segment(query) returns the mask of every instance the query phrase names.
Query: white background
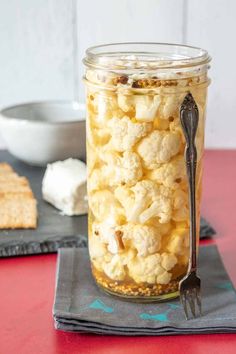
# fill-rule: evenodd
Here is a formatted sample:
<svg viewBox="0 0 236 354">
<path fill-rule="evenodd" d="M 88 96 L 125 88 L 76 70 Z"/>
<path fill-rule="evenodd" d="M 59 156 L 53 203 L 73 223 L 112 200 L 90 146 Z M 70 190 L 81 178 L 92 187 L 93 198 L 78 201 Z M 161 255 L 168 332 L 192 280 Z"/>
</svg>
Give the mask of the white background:
<svg viewBox="0 0 236 354">
<path fill-rule="evenodd" d="M 236 0 L 32 0 L 0 0 L 0 107 L 24 101 L 48 99 L 77 99 L 84 100 L 83 85 L 81 81 L 83 67 L 81 62 L 85 49 L 89 46 L 107 42 L 138 41 L 157 41 L 183 43 L 199 46 L 208 50 L 213 58 L 210 74 L 212 81 L 209 92 L 206 139 L 206 146 L 212 148 L 236 148 L 236 112 L 236 46 L 234 42 L 236 31 Z"/>
</svg>

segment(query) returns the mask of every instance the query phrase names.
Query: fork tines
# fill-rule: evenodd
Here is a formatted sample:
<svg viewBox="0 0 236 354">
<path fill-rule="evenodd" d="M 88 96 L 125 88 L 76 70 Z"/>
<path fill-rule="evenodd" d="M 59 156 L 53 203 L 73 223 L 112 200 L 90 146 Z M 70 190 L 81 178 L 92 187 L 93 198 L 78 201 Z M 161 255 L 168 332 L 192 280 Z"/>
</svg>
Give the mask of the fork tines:
<svg viewBox="0 0 236 354">
<path fill-rule="evenodd" d="M 192 318 L 197 318 L 195 317 L 201 316 L 201 297 L 200 293 L 201 287 L 201 282 L 199 277 L 197 276 L 195 271 L 190 273 L 189 273 L 180 281 L 179 286 L 180 296 L 180 300 L 183 306 L 186 318 L 188 321 L 190 318 L 188 308 L 189 308 L 192 315 Z"/>
</svg>

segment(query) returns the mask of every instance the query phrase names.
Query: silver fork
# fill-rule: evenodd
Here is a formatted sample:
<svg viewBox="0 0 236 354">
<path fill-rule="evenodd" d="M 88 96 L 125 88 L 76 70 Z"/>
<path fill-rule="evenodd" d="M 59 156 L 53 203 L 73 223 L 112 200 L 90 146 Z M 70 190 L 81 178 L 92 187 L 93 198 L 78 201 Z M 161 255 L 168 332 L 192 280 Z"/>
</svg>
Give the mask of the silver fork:
<svg viewBox="0 0 236 354">
<path fill-rule="evenodd" d="M 193 318 L 197 317 L 196 307 L 201 316 L 201 298 L 200 293 L 201 283 L 200 279 L 197 275 L 197 258 L 196 247 L 197 243 L 196 226 L 196 209 L 195 186 L 197 158 L 197 152 L 195 144 L 195 138 L 197 130 L 199 115 L 197 106 L 191 93 L 188 93 L 185 97 L 180 109 L 180 118 L 183 131 L 185 136 L 186 142 L 185 157 L 189 188 L 190 221 L 190 249 L 189 262 L 187 274 L 179 283 L 180 299 L 185 312 L 186 320 L 190 319 L 188 311 L 188 307 L 190 308 Z"/>
</svg>

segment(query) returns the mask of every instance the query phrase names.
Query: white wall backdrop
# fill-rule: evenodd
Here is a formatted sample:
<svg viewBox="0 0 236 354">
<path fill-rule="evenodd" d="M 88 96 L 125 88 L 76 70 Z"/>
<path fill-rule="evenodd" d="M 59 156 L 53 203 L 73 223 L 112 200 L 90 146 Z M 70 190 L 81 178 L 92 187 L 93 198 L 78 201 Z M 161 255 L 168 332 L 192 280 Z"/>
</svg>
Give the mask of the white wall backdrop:
<svg viewBox="0 0 236 354">
<path fill-rule="evenodd" d="M 236 47 L 233 42 L 236 31 L 235 15 L 236 11 L 236 0 L 85 0 L 0 0 L 0 107 L 24 101 L 50 99 L 77 99 L 84 100 L 82 79 L 83 67 L 81 62 L 85 49 L 89 46 L 107 42 L 136 41 L 157 41 L 183 43 L 204 47 L 209 51 L 213 58 L 210 74 L 212 81 L 209 92 L 206 140 L 207 147 L 216 148 L 236 148 L 236 116 L 236 94 L 235 90 L 236 74 L 236 68 L 234 64 L 236 55 Z"/>
</svg>

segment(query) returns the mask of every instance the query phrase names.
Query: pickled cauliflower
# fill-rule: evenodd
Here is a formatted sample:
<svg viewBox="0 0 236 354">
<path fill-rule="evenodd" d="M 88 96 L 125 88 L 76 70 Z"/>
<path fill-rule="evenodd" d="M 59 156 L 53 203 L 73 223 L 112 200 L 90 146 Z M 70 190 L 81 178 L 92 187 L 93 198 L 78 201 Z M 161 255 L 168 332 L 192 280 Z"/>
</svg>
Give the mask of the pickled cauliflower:
<svg viewBox="0 0 236 354">
<path fill-rule="evenodd" d="M 89 240 L 89 252 L 91 260 L 96 269 L 100 271 L 103 271 L 103 264 L 104 262 L 108 262 L 111 260 L 112 256 L 109 254 L 105 245 L 100 239 L 97 235 L 93 235 Z"/>
<path fill-rule="evenodd" d="M 173 230 L 170 236 L 167 246 L 167 250 L 171 253 L 177 255 L 181 255 L 185 254 L 188 250 L 189 240 L 189 230 L 186 228 L 177 228 Z"/>
<path fill-rule="evenodd" d="M 188 206 L 188 197 L 187 193 L 180 189 L 176 189 L 173 194 L 173 219 L 176 221 L 183 221 L 187 219 L 188 219 L 188 213 L 189 215 Z"/>
<path fill-rule="evenodd" d="M 162 110 L 161 115 L 163 119 L 167 119 L 172 116 L 174 116 L 178 111 L 180 105 L 183 100 L 185 95 L 179 95 L 179 96 L 172 94 L 170 94 L 166 99 Z"/>
<path fill-rule="evenodd" d="M 114 184 L 125 184 L 129 186 L 134 185 L 141 178 L 143 173 L 142 170 L 142 166 L 140 157 L 136 153 L 128 151 L 125 151 L 122 158 L 117 159 L 117 163 L 115 165 L 115 169 Z"/>
<path fill-rule="evenodd" d="M 113 193 L 108 190 L 104 189 L 105 190 L 100 190 L 95 192 L 90 195 L 89 204 L 89 206 L 93 214 L 97 220 L 103 221 L 107 219 L 108 217 L 115 222 L 119 222 L 124 212 L 120 205 L 114 196 Z"/>
<path fill-rule="evenodd" d="M 168 162 L 169 160 L 179 152 L 181 143 L 179 134 L 175 133 L 154 130 L 154 131 L 144 138 L 141 141 L 138 145 L 137 150 L 143 161 L 146 168 L 151 169 L 158 167 L 160 163 Z"/>
<path fill-rule="evenodd" d="M 105 245 L 97 235 L 94 235 L 89 241 L 89 250 L 90 256 L 92 260 L 97 258 L 101 258 L 104 257 L 107 252 Z"/>
<path fill-rule="evenodd" d="M 165 223 L 161 223 L 160 224 L 159 219 L 160 218 L 156 217 L 149 220 L 148 224 L 151 226 L 152 226 L 157 229 L 160 234 L 161 235 L 165 235 L 169 233 L 172 228 L 171 222 Z"/>
<path fill-rule="evenodd" d="M 118 186 L 114 191 L 114 195 L 116 199 L 117 199 L 124 209 L 126 217 L 129 218 L 129 215 L 134 205 L 134 196 L 132 190 L 126 186 Z"/>
<path fill-rule="evenodd" d="M 123 185 L 131 186 L 137 183 L 141 179 L 142 175 L 142 166 L 141 161 L 139 157 L 136 153 L 129 151 L 125 151 L 122 157 L 111 154 L 113 153 L 106 154 L 101 158 L 108 164 L 106 164 L 99 168 L 94 169 L 90 176 L 88 183 L 88 189 L 90 192 L 96 190 L 105 188 L 107 186 L 114 186 L 122 184 Z"/>
<path fill-rule="evenodd" d="M 170 253 L 168 253 L 164 252 L 166 253 L 162 253 L 161 258 L 161 265 L 164 269 L 168 271 L 172 269 L 176 264 L 177 263 L 177 259 L 175 255 Z"/>
<path fill-rule="evenodd" d="M 161 99 L 159 95 L 153 96 L 155 97 L 144 95 L 136 95 L 135 97 L 134 95 L 135 103 L 135 109 L 136 111 L 135 116 L 138 121 L 142 121 L 149 122 L 153 121 L 156 115 L 161 102 Z"/>
<path fill-rule="evenodd" d="M 170 219 L 172 210 L 171 205 L 171 201 L 170 190 L 163 186 L 159 186 L 152 181 L 148 180 L 142 180 L 133 187 L 129 189 L 125 187 L 119 187 L 115 191 L 115 196 L 119 201 L 124 208 L 126 212 L 127 217 L 127 221 L 144 223 L 155 217 L 158 217 L 160 223 L 167 223 Z"/>
<path fill-rule="evenodd" d="M 109 128 L 110 126 L 111 142 L 113 147 L 116 151 L 123 152 L 132 148 L 142 137 L 146 136 L 151 129 L 152 125 L 149 123 L 133 123 L 130 118 L 126 116 L 120 119 L 118 118 L 112 118 L 108 123 Z"/>
<path fill-rule="evenodd" d="M 108 218 L 105 222 L 99 223 L 94 223 L 93 226 L 93 234 L 99 236 L 100 240 L 105 244 L 107 245 L 107 250 L 113 254 L 116 254 L 121 251 L 124 250 L 123 240 L 122 239 L 121 234 L 117 229 L 117 225 L 114 221 L 114 220 Z"/>
<path fill-rule="evenodd" d="M 108 128 L 104 127 L 105 128 L 97 127 L 95 126 L 92 121 L 92 118 L 90 118 L 90 122 L 88 123 L 86 127 L 87 133 L 87 139 L 90 145 L 93 146 L 102 146 L 108 143 L 110 139 L 111 135 L 110 136 L 110 131 Z"/>
<path fill-rule="evenodd" d="M 89 216 L 89 244 L 91 260 L 94 267 L 94 275 L 99 284 L 111 292 L 132 296 L 161 296 L 166 293 L 170 294 L 178 288 L 178 277 L 183 276 L 188 263 L 189 249 L 189 198 L 184 152 L 186 142 L 179 116 L 180 105 L 187 93 L 191 92 L 199 108 L 199 122 L 196 137 L 196 144 L 198 152 L 198 165 L 196 179 L 197 214 L 199 217 L 199 202 L 201 191 L 201 161 L 203 149 L 206 85 L 201 88 L 201 76 L 190 70 L 181 71 L 172 75 L 168 70 L 155 72 L 143 66 L 141 70 L 135 70 L 135 75 L 129 72 L 117 74 L 116 70 L 111 71 L 87 70 L 87 79 L 99 85 L 88 85 L 87 102 L 88 117 L 87 126 L 88 176 Z M 132 54 L 125 63 L 132 69 L 138 65 L 137 59 Z"/>
<path fill-rule="evenodd" d="M 164 164 L 160 167 L 156 169 L 150 171 L 147 175 L 148 178 L 162 184 L 167 187 L 174 189 L 175 189 L 179 187 L 179 183 L 186 179 L 186 172 L 184 158 L 182 157 L 177 157 L 172 161 L 166 164 Z"/>
<path fill-rule="evenodd" d="M 161 103 L 161 97 L 158 95 L 153 96 L 141 95 L 124 95 L 120 93 L 119 92 L 117 100 L 118 104 L 118 105 L 124 112 L 135 111 L 135 117 L 138 121 L 151 122 L 153 121 L 157 113 L 159 107 Z"/>
<path fill-rule="evenodd" d="M 110 185 L 114 185 L 125 184 L 128 186 L 131 186 L 135 184 L 142 176 L 142 166 L 140 157 L 134 152 L 129 151 L 125 151 L 121 157 L 117 156 L 117 157 L 110 158 L 110 160 L 108 163 L 109 167 L 111 171 L 110 175 Z M 107 173 L 108 175 L 108 170 Z"/>
<path fill-rule="evenodd" d="M 87 185 L 88 191 L 91 192 L 101 189 L 105 189 L 108 183 L 108 176 L 106 172 L 106 168 L 104 167 L 100 168 L 97 168 L 93 170 L 88 180 Z"/>
<path fill-rule="evenodd" d="M 129 250 L 130 251 L 124 252 L 121 254 L 112 256 L 111 260 L 107 262 L 103 262 L 102 266 L 104 272 L 110 279 L 115 280 L 122 280 L 125 278 L 126 274 L 126 267 L 129 262 L 133 259 L 135 255 L 133 251 Z"/>
<path fill-rule="evenodd" d="M 162 258 L 160 254 L 155 254 L 145 257 L 136 257 L 128 263 L 128 267 L 129 275 L 138 283 L 143 283 L 141 282 L 152 284 L 158 283 L 161 284 L 168 284 L 171 279 L 171 274 L 164 269 L 161 264 Z"/>
<path fill-rule="evenodd" d="M 123 111 L 127 113 L 129 110 L 133 109 L 133 96 L 131 95 L 126 95 L 119 93 L 118 92 L 117 99 L 118 105 L 122 110 Z"/>
<path fill-rule="evenodd" d="M 106 275 L 113 280 L 115 280 L 119 281 L 124 279 L 126 275 L 126 273 L 124 265 L 122 262 L 122 259 L 117 255 L 114 255 L 109 263 L 103 263 L 103 270 Z"/>
<path fill-rule="evenodd" d="M 150 226 L 142 225 L 135 225 L 130 223 L 120 227 L 119 229 L 122 233 L 122 239 L 125 245 L 130 246 L 138 251 L 138 256 L 146 256 L 152 254 L 160 250 L 161 244 L 161 237 L 156 228 Z"/>
<path fill-rule="evenodd" d="M 98 124 L 102 124 L 104 125 L 108 119 L 112 118 L 114 111 L 118 114 L 118 110 L 119 108 L 117 104 L 117 100 L 115 99 L 111 96 L 106 96 L 99 94 L 94 94 L 93 97 L 94 97 L 93 102 L 93 108 L 96 114 L 96 121 Z"/>
</svg>

